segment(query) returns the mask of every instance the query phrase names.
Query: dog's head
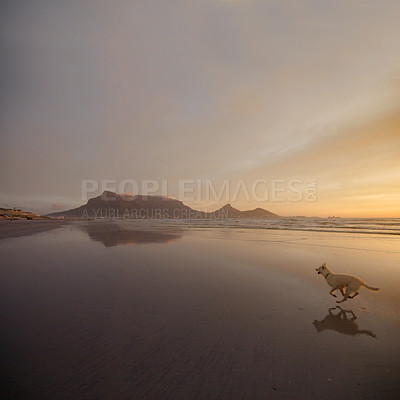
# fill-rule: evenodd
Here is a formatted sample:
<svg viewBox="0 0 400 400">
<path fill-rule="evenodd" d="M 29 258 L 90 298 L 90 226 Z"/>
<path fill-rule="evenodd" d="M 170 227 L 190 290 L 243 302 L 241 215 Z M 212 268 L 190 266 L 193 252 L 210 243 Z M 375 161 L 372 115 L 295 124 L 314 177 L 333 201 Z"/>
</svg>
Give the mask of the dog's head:
<svg viewBox="0 0 400 400">
<path fill-rule="evenodd" d="M 316 268 L 317 274 L 323 274 L 324 270 L 325 272 L 327 268 L 326 266 L 326 263 L 323 263 L 320 267 Z"/>
</svg>

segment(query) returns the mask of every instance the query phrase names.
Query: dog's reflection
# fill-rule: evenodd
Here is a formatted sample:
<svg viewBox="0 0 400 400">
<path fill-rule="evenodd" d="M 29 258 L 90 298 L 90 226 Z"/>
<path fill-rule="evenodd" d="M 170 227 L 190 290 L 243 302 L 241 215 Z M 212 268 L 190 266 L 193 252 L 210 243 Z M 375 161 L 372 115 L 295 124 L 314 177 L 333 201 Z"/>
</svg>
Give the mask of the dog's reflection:
<svg viewBox="0 0 400 400">
<path fill-rule="evenodd" d="M 360 330 L 355 320 L 358 319 L 352 310 L 347 310 L 343 309 L 339 306 L 328 309 L 328 313 L 324 319 L 319 321 L 318 320 L 314 320 L 313 324 L 318 332 L 318 333 L 327 330 L 334 330 L 340 333 L 354 336 L 360 334 L 365 334 L 372 337 L 376 338 L 375 334 L 369 330 Z M 338 310 L 338 312 L 334 314 L 333 310 Z"/>
</svg>

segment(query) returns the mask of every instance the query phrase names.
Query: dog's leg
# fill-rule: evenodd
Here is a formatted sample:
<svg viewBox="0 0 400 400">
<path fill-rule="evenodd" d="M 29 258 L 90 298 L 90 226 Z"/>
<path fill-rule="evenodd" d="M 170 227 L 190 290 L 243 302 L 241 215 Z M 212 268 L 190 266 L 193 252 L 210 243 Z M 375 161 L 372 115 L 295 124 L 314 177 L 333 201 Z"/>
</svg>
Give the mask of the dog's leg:
<svg viewBox="0 0 400 400">
<path fill-rule="evenodd" d="M 343 288 L 339 288 L 339 289 L 341 293 L 343 297 L 344 295 L 344 293 Z"/>
<path fill-rule="evenodd" d="M 333 311 L 336 310 L 336 307 L 331 307 L 333 308 L 329 308 L 329 315 L 337 317 L 340 313 L 340 309 L 339 312 L 335 314 Z"/>
<path fill-rule="evenodd" d="M 332 293 L 338 289 L 336 288 L 334 288 L 328 293 L 334 297 L 338 297 L 334 294 Z"/>
<path fill-rule="evenodd" d="M 350 296 L 347 297 L 351 299 L 352 299 L 358 295 L 359 293 L 360 292 L 356 292 L 354 295 Z"/>
<path fill-rule="evenodd" d="M 348 296 L 345 295 L 343 299 L 339 301 L 336 301 L 336 303 L 341 303 L 345 301 L 347 301 Z"/>
<path fill-rule="evenodd" d="M 345 301 L 349 298 L 350 293 L 354 291 L 352 288 L 350 288 L 347 286 L 345 291 L 343 299 L 341 301 L 337 301 L 337 303 L 341 303 Z"/>
</svg>

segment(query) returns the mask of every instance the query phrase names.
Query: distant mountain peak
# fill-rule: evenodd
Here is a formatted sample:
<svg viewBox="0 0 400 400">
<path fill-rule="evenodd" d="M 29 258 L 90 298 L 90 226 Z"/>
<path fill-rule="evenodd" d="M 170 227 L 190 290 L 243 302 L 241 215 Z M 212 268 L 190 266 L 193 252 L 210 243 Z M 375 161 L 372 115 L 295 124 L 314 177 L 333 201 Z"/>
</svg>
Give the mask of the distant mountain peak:
<svg viewBox="0 0 400 400">
<path fill-rule="evenodd" d="M 106 190 L 102 194 L 96 197 L 89 199 L 87 203 L 80 207 L 66 211 L 49 214 L 49 216 L 58 217 L 83 218 L 85 219 L 96 218 L 180 218 L 184 219 L 189 218 L 272 218 L 279 216 L 269 211 L 259 208 L 254 210 L 240 211 L 228 203 L 218 210 L 211 212 L 197 211 L 186 205 L 181 201 L 168 196 L 154 195 L 133 195 L 119 194 Z"/>
<path fill-rule="evenodd" d="M 121 197 L 121 196 L 114 192 L 108 191 L 109 190 L 104 190 L 100 197 L 103 199 L 112 198 L 116 198 Z"/>
</svg>

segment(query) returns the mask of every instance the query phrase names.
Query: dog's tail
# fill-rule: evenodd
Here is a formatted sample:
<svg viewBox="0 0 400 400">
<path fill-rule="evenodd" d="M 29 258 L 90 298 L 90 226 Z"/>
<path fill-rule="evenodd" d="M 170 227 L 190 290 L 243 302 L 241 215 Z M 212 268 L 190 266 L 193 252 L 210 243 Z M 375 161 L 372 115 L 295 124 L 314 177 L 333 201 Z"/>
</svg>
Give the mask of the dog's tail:
<svg viewBox="0 0 400 400">
<path fill-rule="evenodd" d="M 373 291 L 377 291 L 381 289 L 374 287 L 370 286 L 365 283 L 363 283 L 362 286 L 366 287 L 368 289 Z"/>
</svg>

